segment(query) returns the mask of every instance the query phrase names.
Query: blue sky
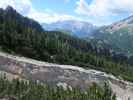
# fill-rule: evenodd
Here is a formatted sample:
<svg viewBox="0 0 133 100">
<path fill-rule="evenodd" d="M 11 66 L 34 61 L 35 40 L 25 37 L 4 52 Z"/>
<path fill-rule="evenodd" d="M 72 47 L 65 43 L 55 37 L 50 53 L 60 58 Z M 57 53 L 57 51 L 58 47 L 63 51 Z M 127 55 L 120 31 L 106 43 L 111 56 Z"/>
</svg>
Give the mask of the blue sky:
<svg viewBox="0 0 133 100">
<path fill-rule="evenodd" d="M 73 9 L 75 8 L 76 4 L 75 5 L 76 0 L 73 0 L 70 2 L 66 0 L 67 1 L 63 0 L 43 0 L 44 1 L 46 2 L 42 2 L 42 0 L 37 0 L 33 0 L 32 2 L 34 7 L 39 10 L 44 11 L 42 10 L 48 9 L 56 12 L 57 13 L 63 13 L 70 14 L 74 14 Z"/>
<path fill-rule="evenodd" d="M 0 7 L 2 8 L 6 8 L 7 5 L 11 5 L 12 6 L 19 12 L 25 16 L 27 16 L 34 19 L 41 23 L 50 23 L 58 21 L 69 20 L 77 20 L 86 21 L 92 23 L 96 25 L 105 25 L 110 24 L 116 21 L 120 20 L 129 16 L 133 14 L 133 0 L 1 0 L 0 3 Z"/>
</svg>

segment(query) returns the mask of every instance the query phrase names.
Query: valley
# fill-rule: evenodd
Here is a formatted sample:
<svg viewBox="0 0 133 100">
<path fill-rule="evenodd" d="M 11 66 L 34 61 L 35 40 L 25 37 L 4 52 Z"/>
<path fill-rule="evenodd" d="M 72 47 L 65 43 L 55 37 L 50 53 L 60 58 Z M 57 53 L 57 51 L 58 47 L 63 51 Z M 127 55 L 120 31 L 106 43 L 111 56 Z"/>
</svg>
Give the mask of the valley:
<svg viewBox="0 0 133 100">
<path fill-rule="evenodd" d="M 0 8 L 0 71 L 1 75 L 0 82 L 0 98 L 7 98 L 14 97 L 14 100 L 44 100 L 44 98 L 47 100 L 76 100 L 96 100 L 133 100 L 133 60 L 132 49 L 133 51 L 132 42 L 133 44 L 132 29 L 133 26 L 132 21 L 133 17 L 132 16 L 107 26 L 99 27 L 87 22 L 74 20 L 60 21 L 50 24 L 43 23 L 39 23 L 34 20 L 24 16 L 18 13 L 13 7 L 9 6 L 4 9 Z M 27 91 L 23 98 L 20 96 L 26 91 Z M 20 86 L 20 91 L 16 89 Z"/>
</svg>

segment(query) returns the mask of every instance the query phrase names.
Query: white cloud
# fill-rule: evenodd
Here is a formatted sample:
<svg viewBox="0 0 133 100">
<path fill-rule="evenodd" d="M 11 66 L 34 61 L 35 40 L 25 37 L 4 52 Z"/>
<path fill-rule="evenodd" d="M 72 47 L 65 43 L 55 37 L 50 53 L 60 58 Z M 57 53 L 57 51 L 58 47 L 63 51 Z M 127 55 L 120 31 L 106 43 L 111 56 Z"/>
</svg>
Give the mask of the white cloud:
<svg viewBox="0 0 133 100">
<path fill-rule="evenodd" d="M 32 6 L 30 0 L 1 0 L 0 3 L 0 8 L 4 8 L 4 9 L 9 5 L 16 9 L 18 12 L 24 15 L 27 15 L 29 12 Z"/>
<path fill-rule="evenodd" d="M 81 0 L 77 2 L 77 9 L 76 7 L 75 12 L 79 14 L 83 14 L 88 15 L 89 11 L 89 5 L 87 4 L 88 3 L 83 0 Z"/>
<path fill-rule="evenodd" d="M 0 8 L 5 8 L 9 5 L 16 9 L 18 12 L 35 20 L 36 20 L 41 23 L 49 23 L 59 21 L 68 20 L 75 19 L 80 20 L 79 18 L 69 15 L 55 13 L 53 12 L 49 9 L 45 9 L 44 12 L 40 12 L 35 9 L 32 5 L 31 0 L 0 0 Z M 67 2 L 69 2 L 69 0 L 64 0 Z"/>
<path fill-rule="evenodd" d="M 87 2 L 87 0 L 78 0 L 77 2 L 77 6 L 75 10 L 76 13 L 80 15 L 85 15 L 83 16 L 79 16 L 82 18 L 78 18 L 75 16 L 68 15 L 66 14 L 62 14 L 56 13 L 49 9 L 46 9 L 41 12 L 37 11 L 32 5 L 32 4 L 31 0 L 0 0 L 0 8 L 6 8 L 7 5 L 10 5 L 17 10 L 17 11 L 25 16 L 27 16 L 36 20 L 40 22 L 41 23 L 49 23 L 58 21 L 75 19 L 79 20 L 83 20 L 88 21 L 95 24 L 108 24 L 112 22 L 113 21 L 109 18 L 112 18 L 112 16 L 122 16 L 120 15 L 125 14 L 129 15 L 133 14 L 133 0 L 92 0 L 92 3 L 91 1 L 89 5 Z M 70 0 L 64 0 L 64 2 L 70 2 Z M 84 18 L 86 19 L 83 19 Z"/>
<path fill-rule="evenodd" d="M 133 13 L 133 0 L 91 0 L 93 1 L 89 4 L 84 0 L 80 0 L 78 1 L 77 2 L 77 6 L 75 10 L 76 13 L 81 14 L 82 14 L 95 17 L 100 17 L 114 15 L 124 14 L 126 13 L 128 14 Z"/>
<path fill-rule="evenodd" d="M 39 12 L 34 9 L 32 9 L 30 13 L 29 12 L 28 17 L 35 19 L 41 23 L 50 23 L 60 21 L 66 20 L 70 20 L 75 19 L 80 20 L 82 19 L 69 15 L 61 14 L 53 13 L 55 12 L 48 13 L 47 11 L 45 12 Z"/>
<path fill-rule="evenodd" d="M 133 0 L 93 0 L 89 3 L 88 4 L 87 0 L 80 0 L 76 2 L 77 4 L 77 8 L 76 6 L 75 12 L 80 15 L 83 15 L 89 18 L 91 17 L 91 20 L 89 20 L 93 23 L 104 23 L 102 22 L 109 24 L 112 22 L 111 18 L 115 17 L 119 18 L 118 17 L 125 15 L 129 16 L 133 14 Z"/>
</svg>

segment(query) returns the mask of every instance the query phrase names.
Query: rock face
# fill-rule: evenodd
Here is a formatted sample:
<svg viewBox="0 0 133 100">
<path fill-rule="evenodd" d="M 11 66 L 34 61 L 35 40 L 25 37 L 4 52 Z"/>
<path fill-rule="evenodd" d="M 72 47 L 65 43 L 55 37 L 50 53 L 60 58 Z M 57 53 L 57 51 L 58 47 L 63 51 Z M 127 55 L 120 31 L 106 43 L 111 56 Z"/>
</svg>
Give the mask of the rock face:
<svg viewBox="0 0 133 100">
<path fill-rule="evenodd" d="M 43 62 L 30 59 L 27 58 L 14 56 L 3 53 L 0 53 L 0 67 L 1 73 L 6 73 L 8 78 L 12 79 L 13 78 L 22 78 L 30 80 L 37 81 L 45 83 L 49 83 L 47 84 L 54 86 L 54 85 L 63 86 L 65 89 L 67 86 L 72 87 L 79 87 L 79 88 L 84 90 L 85 89 L 93 83 L 97 83 L 102 86 L 106 80 L 107 81 L 108 81 L 112 89 L 116 94 L 118 98 L 118 100 L 128 100 L 128 98 L 133 99 L 133 84 L 122 80 L 120 80 L 111 75 L 106 74 L 106 73 L 94 70 L 87 70 L 79 67 L 68 65 L 61 65 Z"/>
</svg>

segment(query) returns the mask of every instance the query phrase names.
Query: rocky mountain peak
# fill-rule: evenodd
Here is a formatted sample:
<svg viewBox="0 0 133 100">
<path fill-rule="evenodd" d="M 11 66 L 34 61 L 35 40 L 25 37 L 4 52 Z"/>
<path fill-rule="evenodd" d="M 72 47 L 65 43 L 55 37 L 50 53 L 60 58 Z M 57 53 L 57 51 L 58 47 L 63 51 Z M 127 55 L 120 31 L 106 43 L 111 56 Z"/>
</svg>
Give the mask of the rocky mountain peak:
<svg viewBox="0 0 133 100">
<path fill-rule="evenodd" d="M 16 14 L 17 13 L 18 14 L 16 10 L 11 6 L 7 6 L 5 10 L 7 12 L 12 14 Z"/>
</svg>

